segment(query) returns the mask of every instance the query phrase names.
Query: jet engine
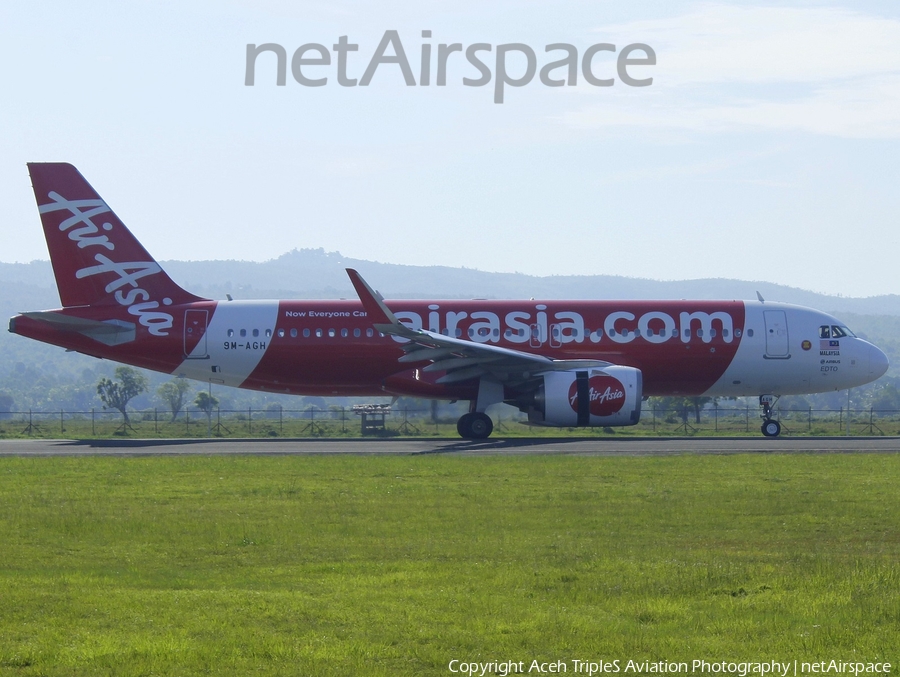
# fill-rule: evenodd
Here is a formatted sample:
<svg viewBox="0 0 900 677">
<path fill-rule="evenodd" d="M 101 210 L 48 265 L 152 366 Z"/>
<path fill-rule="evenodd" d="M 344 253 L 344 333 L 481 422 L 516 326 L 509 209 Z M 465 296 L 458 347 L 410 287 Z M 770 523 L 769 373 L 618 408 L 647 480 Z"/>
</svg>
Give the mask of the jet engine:
<svg viewBox="0 0 900 677">
<path fill-rule="evenodd" d="M 534 394 L 533 400 L 527 408 L 530 424 L 560 427 L 613 426 L 625 426 L 638 424 L 640 418 L 642 395 L 642 372 L 636 368 L 621 366 L 611 366 L 597 369 L 550 372 L 541 375 L 542 380 Z"/>
</svg>

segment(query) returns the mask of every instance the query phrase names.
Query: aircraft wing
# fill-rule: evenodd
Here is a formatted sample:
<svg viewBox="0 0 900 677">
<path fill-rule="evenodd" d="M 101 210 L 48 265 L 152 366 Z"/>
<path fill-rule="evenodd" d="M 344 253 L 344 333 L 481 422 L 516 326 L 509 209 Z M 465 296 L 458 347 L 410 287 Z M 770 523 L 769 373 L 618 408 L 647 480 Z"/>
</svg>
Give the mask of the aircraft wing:
<svg viewBox="0 0 900 677">
<path fill-rule="evenodd" d="M 598 360 L 556 360 L 543 356 L 484 343 L 479 343 L 425 330 L 413 329 L 401 323 L 385 304 L 380 294 L 371 288 L 356 270 L 346 269 L 368 315 L 372 320 L 375 329 L 384 334 L 401 337 L 410 341 L 402 347 L 406 354 L 399 358 L 400 363 L 409 363 L 427 361 L 432 362 L 423 369 L 428 372 L 446 371 L 445 375 L 436 380 L 437 384 L 446 384 L 489 376 L 503 383 L 522 382 L 542 372 L 608 367 L 611 363 Z"/>
</svg>

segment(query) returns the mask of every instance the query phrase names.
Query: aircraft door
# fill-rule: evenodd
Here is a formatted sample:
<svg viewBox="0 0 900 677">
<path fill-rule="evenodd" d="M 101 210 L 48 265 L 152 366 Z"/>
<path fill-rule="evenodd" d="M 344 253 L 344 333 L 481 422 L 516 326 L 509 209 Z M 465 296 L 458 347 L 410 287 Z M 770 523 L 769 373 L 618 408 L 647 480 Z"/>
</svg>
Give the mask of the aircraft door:
<svg viewBox="0 0 900 677">
<path fill-rule="evenodd" d="M 766 356 L 770 358 L 779 358 L 786 359 L 790 357 L 789 350 L 788 330 L 785 311 L 779 310 L 765 310 L 764 316 L 766 331 Z"/>
<path fill-rule="evenodd" d="M 562 343 L 561 338 L 561 327 L 557 324 L 552 324 L 550 327 L 550 339 L 549 337 L 550 346 L 556 348 L 561 347 Z"/>
<path fill-rule="evenodd" d="M 530 339 L 529 343 L 530 347 L 541 347 L 543 344 L 543 340 L 541 326 L 536 323 L 530 326 Z"/>
<path fill-rule="evenodd" d="M 207 310 L 194 310 L 185 310 L 184 335 L 184 354 L 186 358 L 193 359 L 208 359 L 206 331 L 207 333 L 208 314 Z"/>
</svg>

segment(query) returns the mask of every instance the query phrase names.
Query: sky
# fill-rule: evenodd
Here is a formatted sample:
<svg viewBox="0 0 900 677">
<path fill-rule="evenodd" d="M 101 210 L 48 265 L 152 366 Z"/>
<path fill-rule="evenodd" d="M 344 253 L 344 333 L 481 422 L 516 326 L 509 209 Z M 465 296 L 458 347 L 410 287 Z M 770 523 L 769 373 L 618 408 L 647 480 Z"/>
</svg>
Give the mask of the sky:
<svg viewBox="0 0 900 677">
<path fill-rule="evenodd" d="M 295 248 L 322 248 L 356 258 L 403 264 L 455 266 L 539 275 L 606 274 L 667 280 L 723 277 L 785 284 L 825 293 L 858 296 L 900 293 L 897 217 L 900 212 L 900 5 L 894 2 L 682 2 L 610 1 L 506 2 L 227 0 L 36 2 L 0 7 L 0 59 L 6 64 L 0 118 L 0 196 L 8 211 L 0 226 L 0 261 L 23 262 L 47 258 L 25 162 L 64 161 L 76 165 L 157 260 L 271 259 Z M 615 79 L 611 87 L 593 86 L 579 70 L 575 86 L 548 87 L 536 76 L 525 86 L 504 88 L 503 104 L 494 103 L 499 44 L 522 43 L 534 51 L 537 70 L 566 54 L 544 48 L 561 42 L 575 46 L 579 61 L 591 44 L 615 44 L 616 53 L 599 51 L 592 61 L 594 76 Z M 284 86 L 277 85 L 274 53 L 256 59 L 254 85 L 245 85 L 247 44 L 284 46 L 288 61 L 302 44 L 325 44 L 333 63 L 301 67 L 305 77 L 328 77 L 323 87 L 303 86 L 288 67 Z M 368 86 L 340 86 L 334 46 L 342 35 L 359 49 L 347 54 L 346 77 L 360 80 L 386 31 L 397 31 L 417 84 L 408 86 L 398 63 L 380 63 Z M 435 86 L 438 44 L 492 45 L 480 54 L 493 77 L 486 86 L 464 86 L 480 74 L 459 52 L 448 56 L 446 86 Z M 626 44 L 649 44 L 657 64 L 629 66 L 633 78 L 653 77 L 650 86 L 630 87 L 619 78 L 615 60 Z M 514 50 L 505 55 L 508 78 L 523 78 L 527 58 Z M 422 45 L 432 45 L 431 84 L 419 85 Z"/>
</svg>

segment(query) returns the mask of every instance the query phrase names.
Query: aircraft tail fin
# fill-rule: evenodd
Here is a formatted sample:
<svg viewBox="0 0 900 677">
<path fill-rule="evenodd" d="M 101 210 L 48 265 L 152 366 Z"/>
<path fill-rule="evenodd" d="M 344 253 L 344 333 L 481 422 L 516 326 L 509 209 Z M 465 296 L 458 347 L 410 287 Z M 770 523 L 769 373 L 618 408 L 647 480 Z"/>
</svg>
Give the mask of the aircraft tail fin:
<svg viewBox="0 0 900 677">
<path fill-rule="evenodd" d="M 162 269 L 73 165 L 65 163 L 29 163 L 28 166 L 61 301 L 63 307 L 115 305 L 129 306 L 129 310 L 148 309 L 202 300 L 178 286 Z"/>
</svg>

